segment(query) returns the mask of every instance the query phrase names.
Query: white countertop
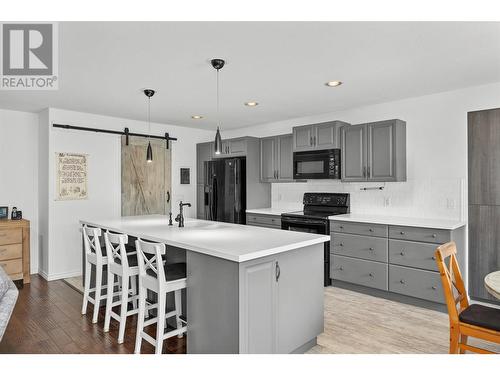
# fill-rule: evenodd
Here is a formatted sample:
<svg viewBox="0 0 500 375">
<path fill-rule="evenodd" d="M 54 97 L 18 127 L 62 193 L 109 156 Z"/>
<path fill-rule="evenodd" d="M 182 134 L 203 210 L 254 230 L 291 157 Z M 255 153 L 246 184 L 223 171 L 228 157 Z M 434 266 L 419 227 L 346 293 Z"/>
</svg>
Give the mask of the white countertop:
<svg viewBox="0 0 500 375">
<path fill-rule="evenodd" d="M 350 214 L 331 216 L 328 219 L 337 221 L 354 222 L 367 223 L 391 225 L 405 226 L 429 228 L 440 229 L 453 230 L 466 225 L 466 222 L 457 220 L 436 219 L 430 218 L 418 218 L 402 217 L 378 215 L 356 214 Z"/>
<path fill-rule="evenodd" d="M 161 215 L 150 215 L 148 216 L 137 216 L 108 219 L 98 219 L 80 220 L 80 223 L 98 227 L 173 246 L 236 262 L 242 262 L 284 252 L 295 249 L 331 241 L 329 236 L 251 226 L 185 218 L 185 227 L 179 228 L 177 222 L 172 226 L 168 226 L 168 217 Z"/>
<path fill-rule="evenodd" d="M 291 208 L 264 208 L 250 209 L 246 209 L 246 213 L 262 214 L 269 215 L 274 215 L 279 216 L 283 213 L 291 212 L 296 211 L 302 210 L 302 208 L 300 207 L 295 209 Z"/>
</svg>

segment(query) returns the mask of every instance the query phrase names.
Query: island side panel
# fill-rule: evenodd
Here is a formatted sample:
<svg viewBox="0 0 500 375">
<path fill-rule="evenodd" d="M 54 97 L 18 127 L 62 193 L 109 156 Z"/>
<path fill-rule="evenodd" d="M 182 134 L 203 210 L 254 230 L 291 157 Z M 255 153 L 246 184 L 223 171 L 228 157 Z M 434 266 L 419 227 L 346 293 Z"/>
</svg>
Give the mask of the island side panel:
<svg viewBox="0 0 500 375">
<path fill-rule="evenodd" d="M 209 354 L 213 353 L 228 354 L 239 353 L 239 297 L 238 263 L 187 250 L 187 353 L 192 354 Z"/>
</svg>

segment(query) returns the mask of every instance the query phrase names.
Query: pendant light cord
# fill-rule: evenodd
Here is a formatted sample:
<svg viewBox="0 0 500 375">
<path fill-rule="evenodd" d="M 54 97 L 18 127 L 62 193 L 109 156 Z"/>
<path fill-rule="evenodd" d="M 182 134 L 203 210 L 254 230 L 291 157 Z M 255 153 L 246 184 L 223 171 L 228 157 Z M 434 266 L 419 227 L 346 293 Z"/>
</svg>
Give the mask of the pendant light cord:
<svg viewBox="0 0 500 375">
<path fill-rule="evenodd" d="M 217 125 L 219 128 L 220 124 L 220 115 L 219 108 L 220 104 L 219 91 L 219 69 L 217 69 L 216 72 L 216 89 L 217 107 L 216 105 L 217 111 Z"/>
<path fill-rule="evenodd" d="M 150 113 L 150 109 L 151 97 L 148 97 L 148 141 L 150 138 L 151 132 L 151 128 Z"/>
</svg>

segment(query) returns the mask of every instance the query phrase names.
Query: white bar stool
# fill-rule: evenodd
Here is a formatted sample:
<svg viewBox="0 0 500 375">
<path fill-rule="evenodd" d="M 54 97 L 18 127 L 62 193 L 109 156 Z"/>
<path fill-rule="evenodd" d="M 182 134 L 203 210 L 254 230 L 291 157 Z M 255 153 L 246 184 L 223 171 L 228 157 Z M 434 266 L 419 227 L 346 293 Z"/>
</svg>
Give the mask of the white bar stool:
<svg viewBox="0 0 500 375">
<path fill-rule="evenodd" d="M 84 225 L 82 229 L 85 253 L 85 271 L 84 290 L 82 310 L 82 315 L 86 314 L 87 306 L 88 302 L 91 302 L 94 306 L 92 323 L 97 323 L 100 304 L 101 300 L 106 299 L 107 295 L 102 293 L 102 289 L 107 287 L 102 285 L 102 277 L 103 267 L 106 266 L 108 261 L 106 255 L 103 253 L 99 239 L 102 233 L 101 228 L 95 228 Z M 95 288 L 90 288 L 92 265 L 95 265 Z M 94 292 L 94 298 L 90 297 L 90 293 Z"/>
<path fill-rule="evenodd" d="M 128 242 L 128 236 L 124 234 L 113 234 L 108 231 L 104 235 L 107 258 L 107 292 L 106 309 L 104 331 L 109 332 L 110 321 L 112 317 L 119 322 L 118 344 L 123 344 L 127 317 L 138 312 L 137 303 L 138 299 L 137 286 L 139 271 L 136 251 L 127 253 L 126 245 Z M 118 282 L 121 282 L 118 300 L 113 302 L 113 291 L 115 283 L 115 275 L 118 279 Z M 111 308 L 120 305 L 120 314 L 115 313 Z M 133 302 L 133 309 L 128 310 L 128 303 Z"/>
<path fill-rule="evenodd" d="M 166 264 L 162 258 L 166 253 L 166 248 L 164 244 L 160 243 L 150 243 L 139 239 L 135 241 L 138 259 L 139 275 L 139 308 L 135 350 L 136 355 L 140 353 L 142 338 L 154 346 L 155 346 L 155 354 L 161 354 L 164 340 L 174 336 L 182 337 L 187 329 L 187 322 L 179 317 L 182 315 L 182 296 L 181 291 L 186 288 L 186 263 L 182 263 Z M 175 305 L 174 310 L 166 313 L 166 298 L 168 292 L 174 292 L 175 298 Z M 169 332 L 165 333 L 165 323 L 166 319 L 175 316 L 177 328 Z M 146 304 L 147 289 L 157 293 L 158 298 L 158 302 L 154 304 Z M 157 322 L 156 339 L 144 332 L 144 327 L 148 326 Z M 153 318 L 145 320 L 146 311 L 157 307 L 157 316 Z"/>
</svg>

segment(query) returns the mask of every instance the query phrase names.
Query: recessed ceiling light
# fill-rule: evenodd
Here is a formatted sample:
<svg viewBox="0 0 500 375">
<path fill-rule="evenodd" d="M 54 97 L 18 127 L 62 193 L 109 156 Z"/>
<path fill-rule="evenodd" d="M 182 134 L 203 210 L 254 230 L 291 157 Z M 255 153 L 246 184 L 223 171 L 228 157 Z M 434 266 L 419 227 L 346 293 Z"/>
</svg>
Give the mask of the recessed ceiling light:
<svg viewBox="0 0 500 375">
<path fill-rule="evenodd" d="M 192 115 L 191 118 L 194 119 L 201 119 L 204 117 L 200 115 Z"/>
<path fill-rule="evenodd" d="M 244 106 L 254 107 L 258 105 L 259 103 L 254 101 L 251 101 L 243 103 L 246 105 Z"/>
<path fill-rule="evenodd" d="M 342 82 L 340 81 L 329 81 L 324 84 L 327 86 L 332 87 L 336 87 L 342 85 Z"/>
</svg>

